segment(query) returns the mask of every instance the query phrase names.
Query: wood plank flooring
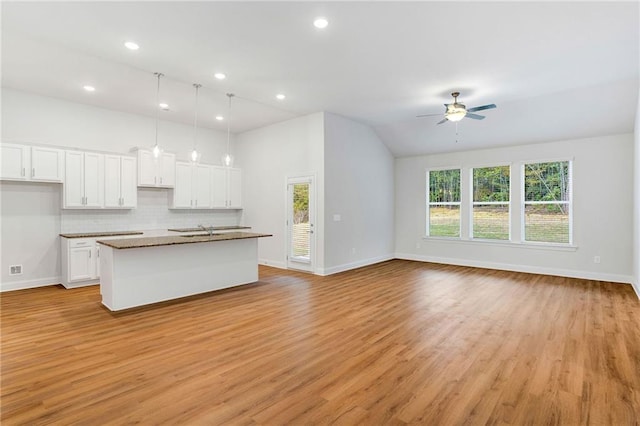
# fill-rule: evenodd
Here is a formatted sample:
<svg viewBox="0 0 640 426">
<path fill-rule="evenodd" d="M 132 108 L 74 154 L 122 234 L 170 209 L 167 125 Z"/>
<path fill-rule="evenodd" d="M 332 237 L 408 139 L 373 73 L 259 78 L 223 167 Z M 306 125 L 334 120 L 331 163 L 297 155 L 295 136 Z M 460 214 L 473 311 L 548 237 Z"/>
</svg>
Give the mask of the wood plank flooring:
<svg viewBox="0 0 640 426">
<path fill-rule="evenodd" d="M 323 278 L 261 266 L 259 283 L 113 314 L 100 305 L 99 286 L 69 290 L 56 286 L 1 294 L 1 424 L 91 424 L 300 425 L 307 424 L 374 425 L 482 425 L 486 424 L 537 425 L 640 425 L 640 302 L 628 285 L 396 260 Z"/>
</svg>

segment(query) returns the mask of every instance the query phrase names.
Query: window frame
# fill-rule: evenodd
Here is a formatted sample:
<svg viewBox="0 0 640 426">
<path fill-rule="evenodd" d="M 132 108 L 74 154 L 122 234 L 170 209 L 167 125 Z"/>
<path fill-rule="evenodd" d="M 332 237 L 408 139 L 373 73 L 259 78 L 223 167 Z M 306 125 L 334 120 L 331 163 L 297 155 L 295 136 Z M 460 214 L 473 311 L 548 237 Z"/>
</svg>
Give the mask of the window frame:
<svg viewBox="0 0 640 426">
<path fill-rule="evenodd" d="M 520 204 L 520 231 L 522 244 L 542 246 L 574 247 L 573 216 L 574 212 L 573 199 L 573 157 L 556 159 L 530 160 L 520 162 L 520 187 L 521 197 Z M 525 169 L 528 164 L 563 163 L 568 162 L 568 201 L 526 201 L 525 174 Z M 531 241 L 526 239 L 525 225 L 526 223 L 526 205 L 566 205 L 569 207 L 568 220 L 569 229 L 568 242 Z"/>
<path fill-rule="evenodd" d="M 512 216 L 513 188 L 512 182 L 513 170 L 512 163 L 506 163 L 494 163 L 490 165 L 483 165 L 469 166 L 469 210 L 468 218 L 469 224 L 469 232 L 468 239 L 474 241 L 497 242 L 509 243 L 512 242 L 512 225 L 511 214 Z M 500 201 L 496 202 L 474 202 L 474 169 L 492 168 L 496 167 L 508 167 L 509 171 L 509 200 L 505 202 Z M 508 239 L 479 238 L 474 237 L 474 207 L 477 205 L 506 205 L 508 209 Z"/>
<path fill-rule="evenodd" d="M 462 184 L 463 168 L 460 166 L 445 166 L 443 167 L 434 167 L 426 169 L 426 189 L 425 193 L 426 197 L 426 211 L 425 222 L 426 226 L 425 233 L 425 237 L 431 238 L 451 240 L 458 240 L 462 239 L 462 223 L 463 219 L 462 212 L 462 191 L 463 187 Z M 460 174 L 459 185 L 460 201 L 456 202 L 430 202 L 430 173 L 433 171 L 445 171 L 447 170 L 458 170 Z M 432 205 L 435 206 L 448 206 L 446 205 L 458 206 L 459 215 L 458 232 L 458 236 L 433 236 L 430 232 L 430 213 Z"/>
</svg>

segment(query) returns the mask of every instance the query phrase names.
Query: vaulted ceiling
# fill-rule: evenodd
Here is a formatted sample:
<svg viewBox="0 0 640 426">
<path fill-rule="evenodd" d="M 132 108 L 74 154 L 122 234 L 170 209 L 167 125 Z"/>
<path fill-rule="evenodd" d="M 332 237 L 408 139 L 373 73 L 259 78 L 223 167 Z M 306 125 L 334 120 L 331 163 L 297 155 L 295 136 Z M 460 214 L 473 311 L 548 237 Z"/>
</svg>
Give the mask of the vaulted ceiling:
<svg viewBox="0 0 640 426">
<path fill-rule="evenodd" d="M 227 92 L 237 94 L 232 111 L 232 132 L 237 133 L 321 110 L 340 114 L 371 126 L 396 156 L 401 156 L 632 132 L 638 97 L 639 55 L 639 4 L 635 2 L 470 2 L 2 2 L 2 86 L 125 112 L 156 116 L 156 71 L 166 75 L 161 84 L 161 97 L 170 107 L 161 118 L 192 125 L 194 112 L 194 83 L 202 84 L 199 113 L 201 125 L 223 131 L 227 123 L 215 120 L 216 114 L 227 116 Z M 442 117 L 415 118 L 420 114 L 442 113 L 452 91 L 461 91 L 460 100 L 469 107 L 492 102 L 499 108 L 487 111 L 485 121 L 462 119 L 457 130 L 453 122 L 435 125 Z M 330 24 L 322 31 L 311 25 L 317 16 L 325 16 Z M 122 45 L 131 39 L 141 46 L 132 52 Z M 81 89 L 87 83 L 97 88 L 92 94 Z M 216 80 L 213 73 L 226 72 L 226 80 Z M 286 93 L 286 100 L 276 100 L 276 93 Z"/>
</svg>

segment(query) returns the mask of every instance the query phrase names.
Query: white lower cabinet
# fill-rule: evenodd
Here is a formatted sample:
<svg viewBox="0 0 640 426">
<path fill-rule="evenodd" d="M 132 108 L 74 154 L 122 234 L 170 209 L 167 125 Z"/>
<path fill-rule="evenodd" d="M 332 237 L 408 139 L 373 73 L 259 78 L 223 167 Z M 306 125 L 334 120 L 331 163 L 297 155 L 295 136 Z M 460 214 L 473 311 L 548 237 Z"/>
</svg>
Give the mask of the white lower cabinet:
<svg viewBox="0 0 640 426">
<path fill-rule="evenodd" d="M 98 283 L 100 274 L 99 269 L 100 262 L 99 259 L 100 251 L 99 244 L 96 243 L 96 238 L 62 238 L 62 246 L 61 250 L 62 256 L 62 284 L 67 288 L 74 288 Z"/>
<path fill-rule="evenodd" d="M 180 208 L 191 209 L 207 209 L 211 208 L 212 166 L 201 164 L 193 164 L 185 162 L 176 162 L 176 172 L 175 187 L 173 191 L 173 203 L 172 207 L 176 209 Z"/>
</svg>

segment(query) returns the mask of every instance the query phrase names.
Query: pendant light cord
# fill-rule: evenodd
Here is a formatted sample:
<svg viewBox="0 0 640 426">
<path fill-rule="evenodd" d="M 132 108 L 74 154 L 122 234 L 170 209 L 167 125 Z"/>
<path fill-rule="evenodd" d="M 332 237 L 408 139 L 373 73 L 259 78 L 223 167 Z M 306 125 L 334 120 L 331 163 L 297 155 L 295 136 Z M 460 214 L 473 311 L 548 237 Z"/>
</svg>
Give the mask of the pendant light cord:
<svg viewBox="0 0 640 426">
<path fill-rule="evenodd" d="M 228 109 L 227 130 L 227 155 L 230 155 L 229 149 L 230 147 L 230 132 L 231 112 L 231 98 L 234 97 L 234 93 L 227 93 L 228 101 Z"/>
<path fill-rule="evenodd" d="M 165 75 L 163 74 L 159 72 L 155 73 L 157 77 L 157 87 L 156 106 L 155 104 L 156 112 L 155 134 L 155 146 L 158 146 L 158 132 L 159 110 L 159 104 L 160 82 L 160 78 Z"/>
<path fill-rule="evenodd" d="M 194 137 L 193 150 L 196 151 L 197 141 L 197 132 L 198 110 L 198 95 L 199 89 L 201 86 L 201 84 L 196 83 L 192 85 L 196 88 L 195 104 L 194 125 Z"/>
</svg>

